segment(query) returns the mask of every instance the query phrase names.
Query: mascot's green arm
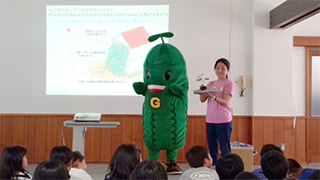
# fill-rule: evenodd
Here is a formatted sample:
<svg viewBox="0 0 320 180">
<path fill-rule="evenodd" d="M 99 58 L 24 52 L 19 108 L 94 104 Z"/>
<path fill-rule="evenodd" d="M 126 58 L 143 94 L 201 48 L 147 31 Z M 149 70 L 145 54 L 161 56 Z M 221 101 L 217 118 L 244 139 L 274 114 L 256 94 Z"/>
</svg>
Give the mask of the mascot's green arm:
<svg viewBox="0 0 320 180">
<path fill-rule="evenodd" d="M 146 83 L 140 82 L 135 82 L 133 85 L 133 87 L 136 93 L 141 95 L 145 96 L 146 91 L 147 87 L 145 84 Z"/>
<path fill-rule="evenodd" d="M 184 84 L 182 85 L 174 84 L 170 84 L 169 86 L 168 84 L 169 91 L 173 93 L 176 96 L 180 97 L 184 96 L 187 92 L 188 91 L 188 87 Z"/>
</svg>

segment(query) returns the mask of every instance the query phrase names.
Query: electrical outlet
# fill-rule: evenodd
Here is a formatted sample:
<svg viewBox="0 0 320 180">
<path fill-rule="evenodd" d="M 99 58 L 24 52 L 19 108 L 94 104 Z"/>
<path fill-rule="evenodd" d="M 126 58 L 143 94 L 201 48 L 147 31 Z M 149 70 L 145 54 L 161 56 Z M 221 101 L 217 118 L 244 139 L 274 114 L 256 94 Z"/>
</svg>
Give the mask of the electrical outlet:
<svg viewBox="0 0 320 180">
<path fill-rule="evenodd" d="M 281 149 L 284 153 L 285 151 L 285 144 L 283 144 L 285 143 L 281 144 Z"/>
</svg>

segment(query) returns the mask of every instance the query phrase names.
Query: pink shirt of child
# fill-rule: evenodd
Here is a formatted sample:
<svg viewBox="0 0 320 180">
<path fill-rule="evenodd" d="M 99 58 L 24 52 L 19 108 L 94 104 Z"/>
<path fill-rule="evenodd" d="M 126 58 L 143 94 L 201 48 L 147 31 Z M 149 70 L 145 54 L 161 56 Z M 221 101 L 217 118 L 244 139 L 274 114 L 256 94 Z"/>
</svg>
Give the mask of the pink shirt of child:
<svg viewBox="0 0 320 180">
<path fill-rule="evenodd" d="M 226 106 L 224 106 L 208 97 L 207 103 L 208 101 L 207 108 L 206 121 L 207 123 L 216 124 L 228 123 L 232 121 L 233 117 L 232 116 L 231 108 L 232 102 L 232 97 Z M 212 81 L 208 83 L 207 87 L 214 87 L 216 88 L 220 91 L 214 95 L 218 98 L 223 98 L 224 95 L 228 94 L 232 96 L 233 96 L 235 89 L 234 85 L 232 81 L 228 79 L 227 79 L 223 81 Z"/>
</svg>

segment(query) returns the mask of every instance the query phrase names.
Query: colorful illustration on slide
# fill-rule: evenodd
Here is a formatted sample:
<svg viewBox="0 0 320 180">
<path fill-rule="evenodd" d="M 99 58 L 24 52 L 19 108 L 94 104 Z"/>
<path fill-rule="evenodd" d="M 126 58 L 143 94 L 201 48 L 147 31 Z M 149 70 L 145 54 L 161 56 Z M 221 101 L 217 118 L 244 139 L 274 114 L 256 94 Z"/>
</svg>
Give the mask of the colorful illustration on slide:
<svg viewBox="0 0 320 180">
<path fill-rule="evenodd" d="M 118 36 L 114 38 L 108 52 L 108 56 L 106 62 L 106 68 L 112 73 L 118 76 L 131 76 L 142 72 L 142 65 L 145 57 L 145 53 L 150 49 L 150 45 L 148 45 L 148 39 L 149 35 L 148 34 L 143 26 L 136 28 L 122 33 Z"/>
</svg>

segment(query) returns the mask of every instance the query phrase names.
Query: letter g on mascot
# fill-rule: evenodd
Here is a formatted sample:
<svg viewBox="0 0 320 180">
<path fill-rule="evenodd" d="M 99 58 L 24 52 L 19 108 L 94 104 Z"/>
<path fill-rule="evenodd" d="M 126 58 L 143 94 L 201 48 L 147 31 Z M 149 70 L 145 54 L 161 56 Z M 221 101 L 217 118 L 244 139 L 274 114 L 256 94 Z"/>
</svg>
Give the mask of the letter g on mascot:
<svg viewBox="0 0 320 180">
<path fill-rule="evenodd" d="M 166 165 L 168 174 L 181 174 L 182 172 L 178 165 L 175 162 L 177 158 L 178 149 L 184 146 L 187 132 L 187 124 L 188 94 L 189 85 L 187 76 L 186 63 L 180 51 L 175 46 L 163 42 L 163 37 L 173 37 L 173 33 L 167 32 L 148 37 L 150 42 L 157 40 L 160 36 L 162 43 L 155 46 L 149 51 L 143 66 L 143 82 L 134 82 L 133 87 L 136 93 L 145 96 L 143 107 L 143 121 L 142 123 L 143 127 L 144 141 L 148 149 L 149 159 L 159 160 L 160 150 L 166 150 L 166 154 L 167 160 Z"/>
</svg>

